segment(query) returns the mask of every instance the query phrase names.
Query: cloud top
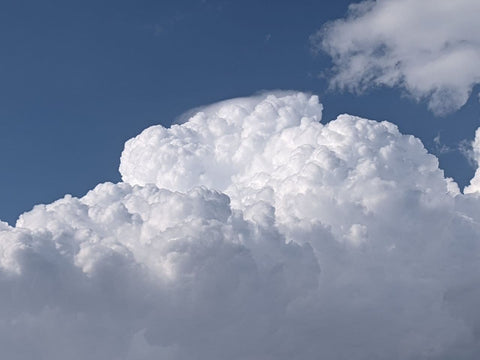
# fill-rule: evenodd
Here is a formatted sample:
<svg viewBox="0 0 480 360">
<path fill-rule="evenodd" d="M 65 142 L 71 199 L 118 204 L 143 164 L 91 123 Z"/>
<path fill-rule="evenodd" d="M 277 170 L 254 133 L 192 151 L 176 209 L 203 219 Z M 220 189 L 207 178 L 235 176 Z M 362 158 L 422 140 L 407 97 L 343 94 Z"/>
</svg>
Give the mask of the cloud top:
<svg viewBox="0 0 480 360">
<path fill-rule="evenodd" d="M 81 199 L 68 196 L 49 205 L 39 205 L 19 218 L 15 228 L 0 223 L 0 346 L 6 359 L 167 359 L 174 360 L 199 359 L 344 359 L 474 359 L 480 350 L 478 297 L 480 262 L 480 201 L 476 194 L 462 195 L 454 182 L 445 178 L 436 158 L 428 153 L 418 139 L 400 133 L 395 125 L 344 115 L 326 124 L 320 123 L 322 107 L 316 96 L 302 93 L 275 93 L 221 102 L 196 111 L 186 123 L 168 128 L 153 126 L 126 143 L 120 166 L 124 182 L 100 184 Z"/>
<path fill-rule="evenodd" d="M 473 0 L 450 1 L 446 0 L 386 0 L 370 1 L 350 5 L 348 15 L 344 18 L 328 23 L 318 32 L 311 37 L 313 48 L 325 51 L 332 57 L 334 67 L 331 82 L 332 86 L 351 91 L 363 91 L 368 88 L 377 86 L 400 87 L 417 100 L 426 100 L 430 110 L 439 116 L 456 110 L 466 103 L 474 85 L 480 83 L 480 70 L 477 65 L 480 60 L 480 41 L 477 35 L 480 30 L 480 26 L 477 20 L 480 13 L 480 2 Z"/>
</svg>

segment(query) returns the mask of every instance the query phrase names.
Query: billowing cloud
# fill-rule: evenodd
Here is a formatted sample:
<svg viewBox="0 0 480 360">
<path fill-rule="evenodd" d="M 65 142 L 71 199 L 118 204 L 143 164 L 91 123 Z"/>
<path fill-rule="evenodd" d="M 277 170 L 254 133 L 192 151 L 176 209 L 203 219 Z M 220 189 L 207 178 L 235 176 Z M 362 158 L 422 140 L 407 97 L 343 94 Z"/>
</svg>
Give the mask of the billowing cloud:
<svg viewBox="0 0 480 360">
<path fill-rule="evenodd" d="M 427 99 L 429 108 L 436 114 L 444 114 L 457 109 L 466 103 L 474 85 L 480 83 L 480 39 L 477 35 L 480 31 L 480 2 L 473 0 L 383 0 L 373 1 L 369 0 L 350 5 L 347 17 L 327 24 L 311 38 L 314 49 L 326 51 L 332 58 L 334 66 L 332 82 L 333 86 L 352 91 L 362 91 L 367 88 L 377 86 L 402 87 L 417 100 Z"/>
<path fill-rule="evenodd" d="M 300 93 L 277 93 L 227 101 L 198 110 L 186 123 L 168 128 L 154 125 L 126 143 L 120 166 L 123 182 L 100 184 L 82 198 L 66 197 L 48 205 L 39 205 L 20 217 L 15 227 L 0 225 L 0 343 L 4 357 L 10 359 L 243 359 L 474 359 L 479 350 L 480 300 L 480 200 L 476 194 L 462 195 L 453 181 L 445 178 L 436 158 L 428 153 L 418 139 L 400 133 L 395 125 L 344 115 L 325 125 L 320 123 L 322 108 L 316 96 Z"/>
</svg>

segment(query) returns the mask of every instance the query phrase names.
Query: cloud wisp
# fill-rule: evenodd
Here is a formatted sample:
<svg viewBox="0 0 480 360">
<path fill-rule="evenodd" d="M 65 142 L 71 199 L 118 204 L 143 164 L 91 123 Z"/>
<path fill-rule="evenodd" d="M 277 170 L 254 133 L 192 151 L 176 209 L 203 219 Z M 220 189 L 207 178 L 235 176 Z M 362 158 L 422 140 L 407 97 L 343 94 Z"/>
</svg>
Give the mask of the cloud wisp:
<svg viewBox="0 0 480 360">
<path fill-rule="evenodd" d="M 325 125 L 320 122 L 322 109 L 317 97 L 302 93 L 281 93 L 230 100 L 198 110 L 187 122 L 167 128 L 154 125 L 126 143 L 121 159 L 122 182 L 101 184 L 80 199 L 68 196 L 48 205 L 39 205 L 19 218 L 15 228 L 2 223 L 0 230 L 0 344 L 5 358 L 14 359 L 218 359 L 409 359 L 474 358 L 480 349 L 478 299 L 480 295 L 480 199 L 476 193 L 462 195 L 453 181 L 444 177 L 436 158 L 427 152 L 418 138 L 401 134 L 395 125 L 344 115 Z"/>
<path fill-rule="evenodd" d="M 331 85 L 338 88 L 358 92 L 377 86 L 400 87 L 417 100 L 426 100 L 431 111 L 439 116 L 456 110 L 465 104 L 469 97 L 473 86 L 480 83 L 480 40 L 477 35 L 480 30 L 478 19 L 480 12 L 480 3 L 475 0 L 461 0 L 457 1 L 441 0 L 383 0 L 373 1 L 369 0 L 350 5 L 347 17 L 326 24 L 323 28 L 311 37 L 313 49 L 326 51 L 332 58 L 334 67 Z"/>
</svg>

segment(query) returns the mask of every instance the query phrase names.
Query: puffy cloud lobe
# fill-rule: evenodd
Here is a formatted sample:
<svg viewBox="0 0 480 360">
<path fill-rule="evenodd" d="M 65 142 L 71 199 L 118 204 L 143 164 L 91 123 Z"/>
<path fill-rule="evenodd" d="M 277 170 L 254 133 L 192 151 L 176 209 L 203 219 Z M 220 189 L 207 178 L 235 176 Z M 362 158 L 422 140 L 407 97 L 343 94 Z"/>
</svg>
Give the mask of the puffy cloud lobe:
<svg viewBox="0 0 480 360">
<path fill-rule="evenodd" d="M 369 87 L 383 85 L 391 87 L 400 86 L 418 100 L 427 99 L 429 108 L 436 114 L 444 114 L 457 109 L 466 103 L 474 85 L 480 83 L 480 70 L 477 65 L 480 60 L 480 41 L 476 35 L 480 30 L 479 24 L 477 20 L 480 13 L 480 2 L 473 0 L 450 1 L 446 0 L 380 0 L 376 1 L 366 1 L 350 5 L 347 17 L 329 23 L 311 37 L 313 47 L 317 50 L 324 50 L 332 57 L 334 74 L 331 85 L 354 91 L 362 91 Z"/>
<path fill-rule="evenodd" d="M 9 358 L 29 358 L 33 357 L 78 359 L 135 358 L 145 351 L 155 357 L 173 351 L 175 358 L 191 358 L 199 354 L 205 358 L 223 358 L 234 350 L 233 358 L 242 358 L 243 346 L 268 336 L 271 325 L 280 330 L 287 306 L 294 300 L 315 289 L 317 285 L 318 265 L 310 247 L 287 243 L 273 226 L 245 222 L 240 212 L 231 211 L 227 195 L 197 187 L 186 193 L 176 193 L 153 186 L 140 187 L 121 184 L 101 184 L 80 200 L 68 197 L 46 206 L 38 206 L 20 217 L 16 229 L 5 229 L 1 241 L 16 241 L 16 249 L 6 254 L 12 263 L 3 268 L 2 293 L 13 296 L 3 298 L 1 333 L 2 351 Z M 255 348 L 262 354 L 272 345 L 267 343 Z"/>
<path fill-rule="evenodd" d="M 436 158 L 428 153 L 417 138 L 400 134 L 395 125 L 344 115 L 325 125 L 319 123 L 322 109 L 317 97 L 299 93 L 279 93 L 227 101 L 201 109 L 182 125 L 149 128 L 126 144 L 120 167 L 124 182 L 100 184 L 81 199 L 66 197 L 52 204 L 38 206 L 21 216 L 14 229 L 3 223 L 0 228 L 0 334 L 1 349 L 7 358 L 90 359 L 279 359 L 356 358 L 423 359 L 474 358 L 479 350 L 479 242 L 480 202 L 475 195 L 462 195 L 454 182 L 444 177 Z"/>
<path fill-rule="evenodd" d="M 242 171 L 255 157 L 258 151 L 263 148 L 271 135 L 284 129 L 297 125 L 300 119 L 320 121 L 322 108 L 316 97 L 310 98 L 303 94 L 293 94 L 265 99 L 264 95 L 248 98 L 230 100 L 212 105 L 196 113 L 184 125 L 173 125 L 169 130 L 159 125 L 145 129 L 141 136 L 128 140 L 121 158 L 120 171 L 125 182 L 136 184 L 154 183 L 161 187 L 183 191 L 200 184 L 218 189 L 224 189 L 231 181 L 232 176 Z"/>
</svg>

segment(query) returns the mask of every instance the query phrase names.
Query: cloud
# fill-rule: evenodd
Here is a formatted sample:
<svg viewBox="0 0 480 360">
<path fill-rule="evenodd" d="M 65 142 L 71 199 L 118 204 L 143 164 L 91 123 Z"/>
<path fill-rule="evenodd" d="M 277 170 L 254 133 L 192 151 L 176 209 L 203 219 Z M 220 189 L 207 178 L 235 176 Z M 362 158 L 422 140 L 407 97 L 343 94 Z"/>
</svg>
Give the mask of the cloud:
<svg viewBox="0 0 480 360">
<path fill-rule="evenodd" d="M 266 94 L 221 102 L 198 110 L 187 122 L 167 128 L 152 126 L 125 144 L 120 166 L 123 182 L 101 184 L 81 198 L 66 197 L 48 205 L 39 205 L 20 217 L 15 227 L 0 225 L 0 344 L 3 356 L 10 359 L 206 359 L 385 359 L 474 359 L 480 348 L 479 329 L 480 200 L 476 194 L 462 195 L 453 181 L 444 177 L 436 158 L 427 152 L 418 138 L 401 134 L 395 125 L 344 115 L 325 125 L 320 123 L 322 108 L 316 96 L 293 92 Z"/>
<path fill-rule="evenodd" d="M 466 103 L 474 85 L 480 83 L 480 40 L 477 35 L 480 30 L 478 15 L 480 11 L 480 2 L 473 0 L 450 1 L 446 0 L 380 0 L 378 1 L 366 1 L 350 5 L 347 17 L 326 24 L 323 28 L 311 37 L 313 49 L 326 51 L 332 58 L 334 64 L 331 85 L 343 89 L 360 92 L 375 86 L 401 87 L 417 100 L 427 100 L 429 109 L 439 116 L 458 109 Z"/>
<path fill-rule="evenodd" d="M 438 154 L 444 154 L 449 153 L 456 150 L 443 143 L 441 137 L 440 133 L 439 133 L 434 137 L 433 141 L 434 145 L 434 152 Z M 459 151 L 462 152 L 464 147 L 461 142 L 459 146 Z"/>
<path fill-rule="evenodd" d="M 464 193 L 480 193 L 480 170 L 478 166 L 480 163 L 480 127 L 475 134 L 475 138 L 473 142 L 467 146 L 463 145 L 463 152 L 469 161 L 473 162 L 477 167 L 477 169 L 473 179 L 471 180 L 470 185 L 465 188 Z"/>
</svg>

